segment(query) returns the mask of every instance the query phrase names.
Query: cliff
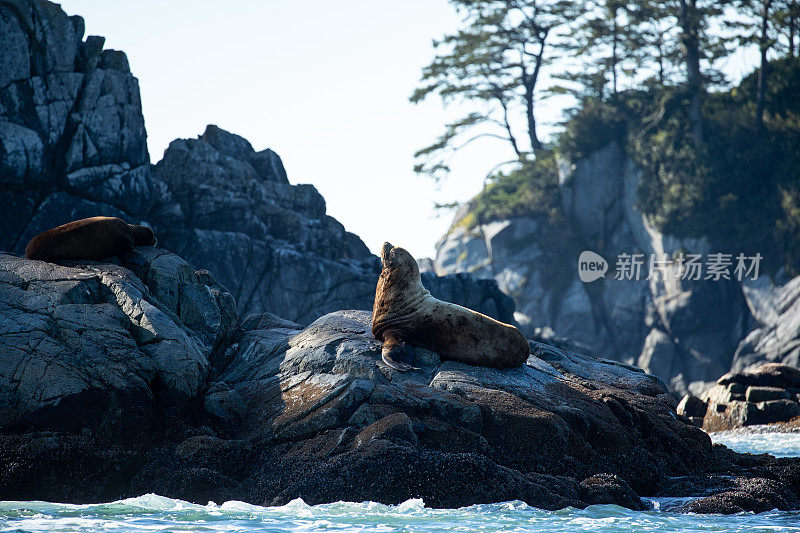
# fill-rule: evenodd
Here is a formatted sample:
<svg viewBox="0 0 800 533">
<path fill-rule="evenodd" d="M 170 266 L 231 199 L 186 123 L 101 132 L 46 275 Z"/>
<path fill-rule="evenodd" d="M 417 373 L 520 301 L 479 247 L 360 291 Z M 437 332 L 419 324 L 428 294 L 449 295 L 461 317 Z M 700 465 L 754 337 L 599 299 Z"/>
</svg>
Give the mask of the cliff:
<svg viewBox="0 0 800 533">
<path fill-rule="evenodd" d="M 637 189 L 643 175 L 614 143 L 573 165 L 561 162 L 559 191 L 570 232 L 550 226 L 544 220 L 523 216 L 469 227 L 460 222 L 471 213 L 469 203 L 456 215 L 451 231 L 439 241 L 433 269 L 438 275 L 469 271 L 478 277 L 495 279 L 503 291 L 513 297 L 517 305 L 516 317 L 528 336 L 540 329 L 578 342 L 591 352 L 612 355 L 662 378 L 676 393 L 687 393 L 692 383 L 697 394 L 725 372 L 768 361 L 796 365 L 800 332 L 794 317 L 797 279 L 788 282 L 780 276 L 775 281 L 762 271 L 758 280 L 737 281 L 730 266 L 731 280 L 683 279 L 675 263 L 647 279 L 651 259 L 663 266 L 681 252 L 701 255 L 703 259 L 717 251 L 707 239 L 678 239 L 655 230 L 637 208 Z M 609 270 L 603 278 L 585 284 L 578 276 L 578 254 L 583 250 L 595 251 L 609 262 Z M 615 279 L 616 262 L 624 254 L 642 254 L 641 275 L 636 279 Z M 565 237 L 553 243 L 553 231 L 565 232 Z M 555 245 L 564 253 L 552 253 Z"/>
</svg>

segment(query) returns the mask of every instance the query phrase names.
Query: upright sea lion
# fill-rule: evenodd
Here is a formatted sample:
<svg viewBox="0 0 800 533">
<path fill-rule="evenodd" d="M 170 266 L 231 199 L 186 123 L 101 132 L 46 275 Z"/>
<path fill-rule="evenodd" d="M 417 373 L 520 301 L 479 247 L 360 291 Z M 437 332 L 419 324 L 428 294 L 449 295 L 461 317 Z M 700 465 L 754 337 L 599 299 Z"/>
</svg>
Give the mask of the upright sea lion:
<svg viewBox="0 0 800 533">
<path fill-rule="evenodd" d="M 117 255 L 130 250 L 135 246 L 155 245 L 156 241 L 153 231 L 149 227 L 129 224 L 119 218 L 98 216 L 74 221 L 48 230 L 36 236 L 28 243 L 25 252 L 26 258 L 46 261 L 69 260 L 96 260 Z"/>
<path fill-rule="evenodd" d="M 444 302 L 434 298 L 422 284 L 417 264 L 410 252 L 385 242 L 381 253 L 382 271 L 377 286 L 372 319 L 372 332 L 376 339 L 383 341 L 382 360 L 389 366 L 401 371 L 413 369 L 414 347 L 419 346 L 436 352 L 441 358 L 463 362 L 469 364 L 502 368 L 520 365 L 526 361 L 530 352 L 528 342 L 518 329 L 477 312 L 452 303 Z"/>
</svg>

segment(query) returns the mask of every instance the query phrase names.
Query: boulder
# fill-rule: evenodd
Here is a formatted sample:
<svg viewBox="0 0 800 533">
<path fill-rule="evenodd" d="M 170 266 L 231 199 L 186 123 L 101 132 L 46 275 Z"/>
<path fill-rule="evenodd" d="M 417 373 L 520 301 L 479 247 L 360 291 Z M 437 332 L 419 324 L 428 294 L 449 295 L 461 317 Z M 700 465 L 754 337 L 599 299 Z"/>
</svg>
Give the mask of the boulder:
<svg viewBox="0 0 800 533">
<path fill-rule="evenodd" d="M 709 404 L 703 423 L 703 428 L 707 431 L 717 431 L 757 424 L 769 424 L 789 421 L 795 417 L 800 416 L 800 399 L 796 393 L 800 385 L 800 370 L 782 364 L 766 363 L 743 372 L 726 374 L 717 380 L 717 384 L 702 395 L 702 399 Z"/>
<path fill-rule="evenodd" d="M 687 394 L 682 399 L 676 408 L 677 414 L 686 416 L 691 419 L 698 418 L 702 420 L 706 413 L 707 409 L 707 403 L 699 398 L 691 394 Z"/>
<path fill-rule="evenodd" d="M 0 254 L 0 343 L 3 356 L 0 368 L 0 425 L 76 431 L 82 427 L 127 438 L 143 438 L 159 416 L 182 416 L 205 389 L 207 378 L 235 332 L 238 320 L 234 301 L 224 288 L 196 272 L 179 257 L 155 248 L 140 247 L 120 258 L 119 264 L 75 263 L 60 265 Z"/>
</svg>

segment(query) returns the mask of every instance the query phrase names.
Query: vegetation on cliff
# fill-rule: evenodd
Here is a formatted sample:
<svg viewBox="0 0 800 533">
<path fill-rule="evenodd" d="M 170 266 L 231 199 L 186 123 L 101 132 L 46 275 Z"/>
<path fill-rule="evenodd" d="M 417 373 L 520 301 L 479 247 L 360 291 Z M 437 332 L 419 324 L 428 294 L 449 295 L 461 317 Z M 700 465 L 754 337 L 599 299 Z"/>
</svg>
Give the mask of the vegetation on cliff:
<svg viewBox="0 0 800 533">
<path fill-rule="evenodd" d="M 466 226 L 522 214 L 561 223 L 557 165 L 559 160 L 575 162 L 615 141 L 643 172 L 638 205 L 658 229 L 681 237 L 708 236 L 718 249 L 749 253 L 761 252 L 772 269 L 784 265 L 794 274 L 800 261 L 800 63 L 798 56 L 800 4 L 792 0 L 738 0 L 727 6 L 704 0 L 685 0 L 662 2 L 609 0 L 586 2 L 515 0 L 451 1 L 464 19 L 463 28 L 439 41 L 437 57 L 423 70 L 422 85 L 411 98 L 416 102 L 430 95 L 475 106 L 476 111 L 449 125 L 440 139 L 419 151 L 416 169 L 439 180 L 448 174 L 450 157 L 479 138 L 492 137 L 508 143 L 516 157 L 500 164 L 458 225 Z M 572 94 L 575 105 L 567 112 L 562 131 L 547 143 L 537 132 L 537 104 L 552 93 Z M 758 53 L 756 70 L 733 86 L 719 68 L 724 57 L 750 50 Z M 558 85 L 542 89 L 543 67 Z"/>
</svg>

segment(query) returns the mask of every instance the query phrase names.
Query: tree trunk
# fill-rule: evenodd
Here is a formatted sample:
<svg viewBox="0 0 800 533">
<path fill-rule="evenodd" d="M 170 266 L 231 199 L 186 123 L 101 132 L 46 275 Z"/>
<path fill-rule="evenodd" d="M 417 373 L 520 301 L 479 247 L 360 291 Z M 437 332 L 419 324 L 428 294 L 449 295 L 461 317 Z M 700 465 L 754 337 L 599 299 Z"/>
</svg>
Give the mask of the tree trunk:
<svg viewBox="0 0 800 533">
<path fill-rule="evenodd" d="M 614 99 L 616 99 L 618 90 L 617 67 L 618 60 L 617 56 L 618 36 L 617 5 L 612 6 L 613 25 L 612 30 L 613 34 L 612 39 L 612 53 L 611 64 L 612 68 L 613 90 L 612 94 Z"/>
<path fill-rule="evenodd" d="M 761 22 L 761 32 L 759 40 L 760 50 L 760 62 L 759 73 L 757 83 L 756 112 L 756 126 L 758 131 L 762 130 L 767 78 L 767 53 L 769 48 L 768 37 L 769 11 L 771 6 L 772 0 L 764 0 L 762 5 Z"/>
<path fill-rule="evenodd" d="M 544 44 L 542 41 L 538 56 L 536 56 L 534 70 L 529 76 L 523 68 L 522 79 L 525 90 L 526 114 L 528 127 L 528 131 L 531 148 L 534 152 L 544 148 L 538 137 L 536 129 L 536 121 L 534 112 L 535 98 L 535 88 L 543 60 L 544 50 Z"/>
<path fill-rule="evenodd" d="M 689 117 L 692 127 L 695 146 L 699 153 L 704 141 L 704 136 L 702 118 L 702 106 L 703 88 L 700 67 L 699 36 L 699 25 L 696 0 L 680 0 L 679 22 L 682 30 L 681 40 L 685 50 L 685 63 L 687 74 L 687 81 L 690 98 Z"/>
<path fill-rule="evenodd" d="M 532 150 L 536 151 L 541 149 L 542 145 L 538 137 L 536 129 L 536 122 L 534 112 L 534 85 L 530 83 L 525 85 L 526 112 L 526 116 L 528 124 L 528 130 L 530 142 Z"/>
<path fill-rule="evenodd" d="M 797 2 L 793 1 L 790 6 L 789 21 L 788 48 L 788 54 L 790 58 L 795 56 L 795 41 L 797 21 L 797 15 L 798 9 Z"/>
</svg>

